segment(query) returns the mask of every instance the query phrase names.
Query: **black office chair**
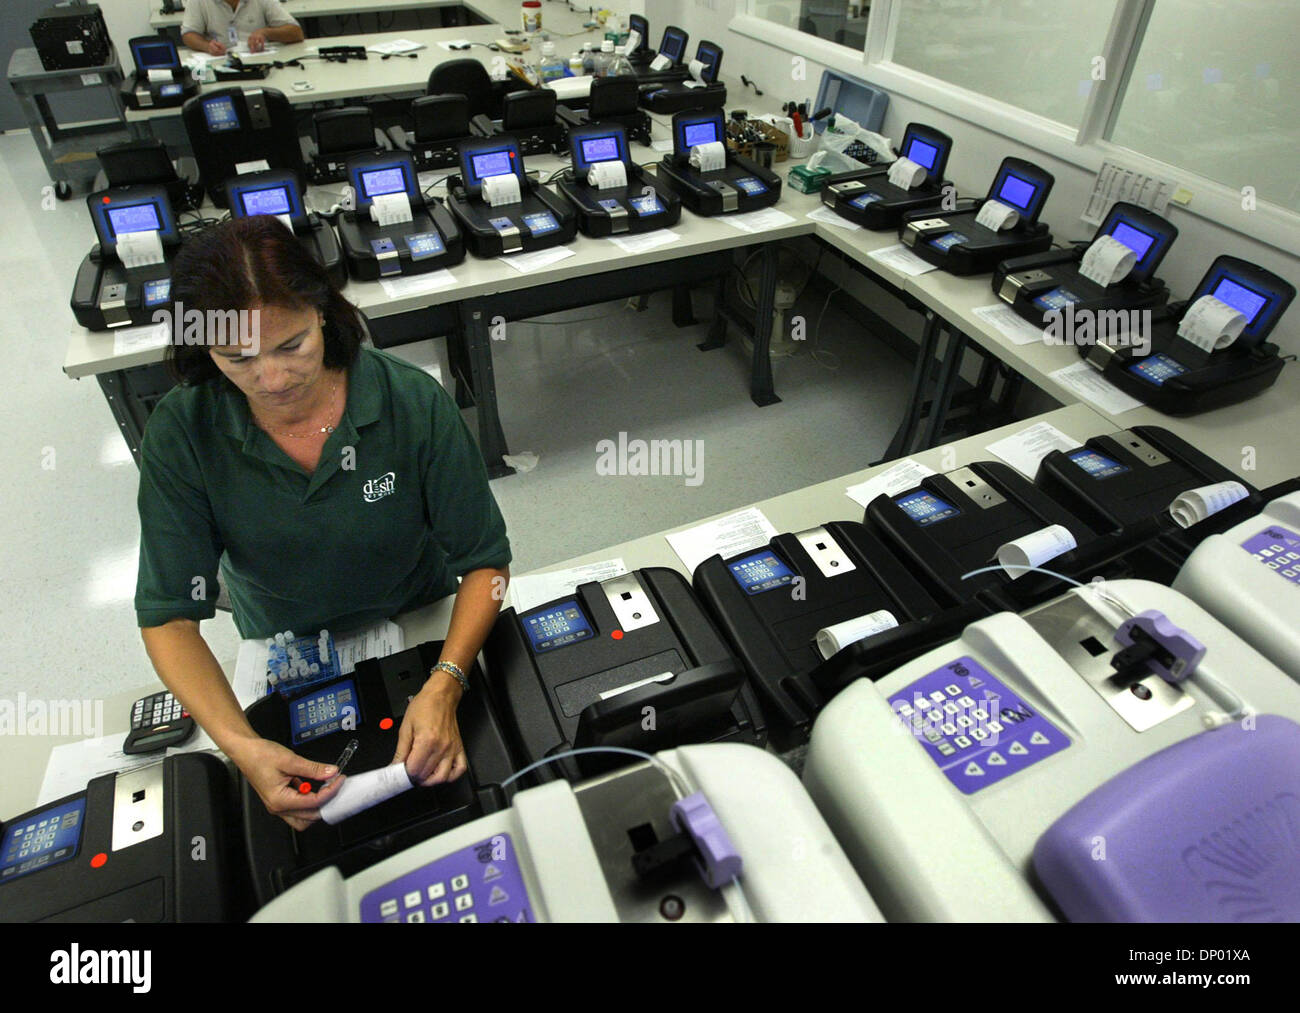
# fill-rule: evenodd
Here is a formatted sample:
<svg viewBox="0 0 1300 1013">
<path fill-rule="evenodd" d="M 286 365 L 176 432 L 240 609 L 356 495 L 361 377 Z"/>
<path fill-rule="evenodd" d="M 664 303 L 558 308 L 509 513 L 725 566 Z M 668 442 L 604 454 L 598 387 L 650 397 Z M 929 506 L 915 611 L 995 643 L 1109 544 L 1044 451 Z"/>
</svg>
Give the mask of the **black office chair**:
<svg viewBox="0 0 1300 1013">
<path fill-rule="evenodd" d="M 463 58 L 442 62 L 431 72 L 425 94 L 464 94 L 468 100 L 471 118 L 481 115 L 495 121 L 502 117 L 502 101 L 507 94 L 528 89 L 522 82 L 514 78 L 508 78 L 503 81 L 493 81 L 484 65 L 475 59 Z"/>
</svg>

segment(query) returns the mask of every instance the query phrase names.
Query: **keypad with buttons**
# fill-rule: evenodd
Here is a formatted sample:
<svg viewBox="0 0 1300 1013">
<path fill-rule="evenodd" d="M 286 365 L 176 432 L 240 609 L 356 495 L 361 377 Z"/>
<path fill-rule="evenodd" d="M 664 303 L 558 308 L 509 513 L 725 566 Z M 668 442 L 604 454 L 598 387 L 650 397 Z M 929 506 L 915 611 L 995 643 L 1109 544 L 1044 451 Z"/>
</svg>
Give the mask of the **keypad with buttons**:
<svg viewBox="0 0 1300 1013">
<path fill-rule="evenodd" d="M 295 745 L 342 730 L 352 731 L 360 724 L 356 686 L 350 678 L 304 697 L 289 702 L 292 738 Z"/>
<path fill-rule="evenodd" d="M 13 823 L 6 830 L 0 844 L 0 883 L 7 883 L 19 877 L 68 860 L 75 856 L 79 845 L 86 804 L 86 797 L 82 796 Z"/>
<path fill-rule="evenodd" d="M 1242 548 L 1251 553 L 1256 560 L 1295 585 L 1300 585 L 1300 534 L 1282 526 L 1272 526 L 1262 530 L 1242 543 Z"/>
<path fill-rule="evenodd" d="M 136 701 L 132 711 L 131 726 L 132 730 L 151 728 L 172 724 L 188 716 L 179 701 L 169 692 L 163 691 Z"/>
<path fill-rule="evenodd" d="M 366 893 L 360 901 L 360 917 L 362 922 L 419 923 L 513 922 L 526 923 L 535 921 L 510 834 L 499 834 L 439 859 Z"/>
<path fill-rule="evenodd" d="M 970 795 L 1011 775 L 1068 746 L 1071 740 L 970 657 L 963 657 L 924 676 L 890 698 L 890 706 L 955 786 Z"/>
</svg>

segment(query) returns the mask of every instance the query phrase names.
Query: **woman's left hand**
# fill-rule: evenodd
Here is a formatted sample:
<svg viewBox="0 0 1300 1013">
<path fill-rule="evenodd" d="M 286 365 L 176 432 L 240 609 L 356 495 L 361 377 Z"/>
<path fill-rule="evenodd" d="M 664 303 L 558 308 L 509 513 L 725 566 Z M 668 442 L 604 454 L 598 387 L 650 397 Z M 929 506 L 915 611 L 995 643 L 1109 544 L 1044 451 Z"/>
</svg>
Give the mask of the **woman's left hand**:
<svg viewBox="0 0 1300 1013">
<path fill-rule="evenodd" d="M 453 781 L 465 773 L 468 764 L 456 717 L 456 710 L 462 691 L 456 680 L 446 673 L 440 671 L 434 673 L 421 691 L 410 701 L 399 732 L 398 746 L 392 762 L 404 762 L 412 784 L 426 786 Z"/>
</svg>

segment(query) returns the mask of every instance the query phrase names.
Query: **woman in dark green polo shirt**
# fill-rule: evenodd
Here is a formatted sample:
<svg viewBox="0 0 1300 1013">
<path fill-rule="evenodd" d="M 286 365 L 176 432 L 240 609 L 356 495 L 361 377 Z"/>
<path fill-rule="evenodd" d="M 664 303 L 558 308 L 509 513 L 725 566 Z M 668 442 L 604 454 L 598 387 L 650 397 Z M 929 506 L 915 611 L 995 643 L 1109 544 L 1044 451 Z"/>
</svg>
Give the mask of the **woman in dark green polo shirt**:
<svg viewBox="0 0 1300 1013">
<path fill-rule="evenodd" d="M 409 707 L 400 730 L 398 755 L 416 784 L 454 780 L 467 770 L 455 715 L 465 679 L 500 609 L 511 556 L 503 520 L 490 490 L 481 457 L 450 396 L 424 371 L 362 344 L 360 317 L 302 245 L 278 220 L 263 216 L 224 223 L 188 239 L 172 270 L 178 325 L 167 357 L 181 384 L 158 403 L 141 445 L 141 552 L 135 604 L 145 646 L 161 680 L 245 775 L 269 808 L 299 830 L 309 826 L 341 780 L 308 797 L 289 789 L 291 777 L 329 778 L 336 772 L 255 735 L 200 631 L 199 621 L 214 616 L 219 564 L 241 637 L 261 639 L 289 629 L 301 636 L 369 624 L 456 593 L 442 659 Z M 258 314 L 236 319 L 231 310 Z"/>
</svg>

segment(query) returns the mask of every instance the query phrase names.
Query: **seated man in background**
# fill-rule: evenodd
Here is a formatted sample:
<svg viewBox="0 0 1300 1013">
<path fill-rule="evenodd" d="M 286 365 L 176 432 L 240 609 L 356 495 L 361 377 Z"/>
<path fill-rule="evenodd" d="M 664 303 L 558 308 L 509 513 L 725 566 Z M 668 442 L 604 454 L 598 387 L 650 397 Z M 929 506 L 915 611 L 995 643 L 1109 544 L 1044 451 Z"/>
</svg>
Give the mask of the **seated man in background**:
<svg viewBox="0 0 1300 1013">
<path fill-rule="evenodd" d="M 286 11 L 280 0 L 188 0 L 181 28 L 183 41 L 190 49 L 219 56 L 226 54 L 230 46 L 232 27 L 251 52 L 262 52 L 267 42 L 289 44 L 303 41 L 304 33 L 296 19 Z"/>
</svg>

